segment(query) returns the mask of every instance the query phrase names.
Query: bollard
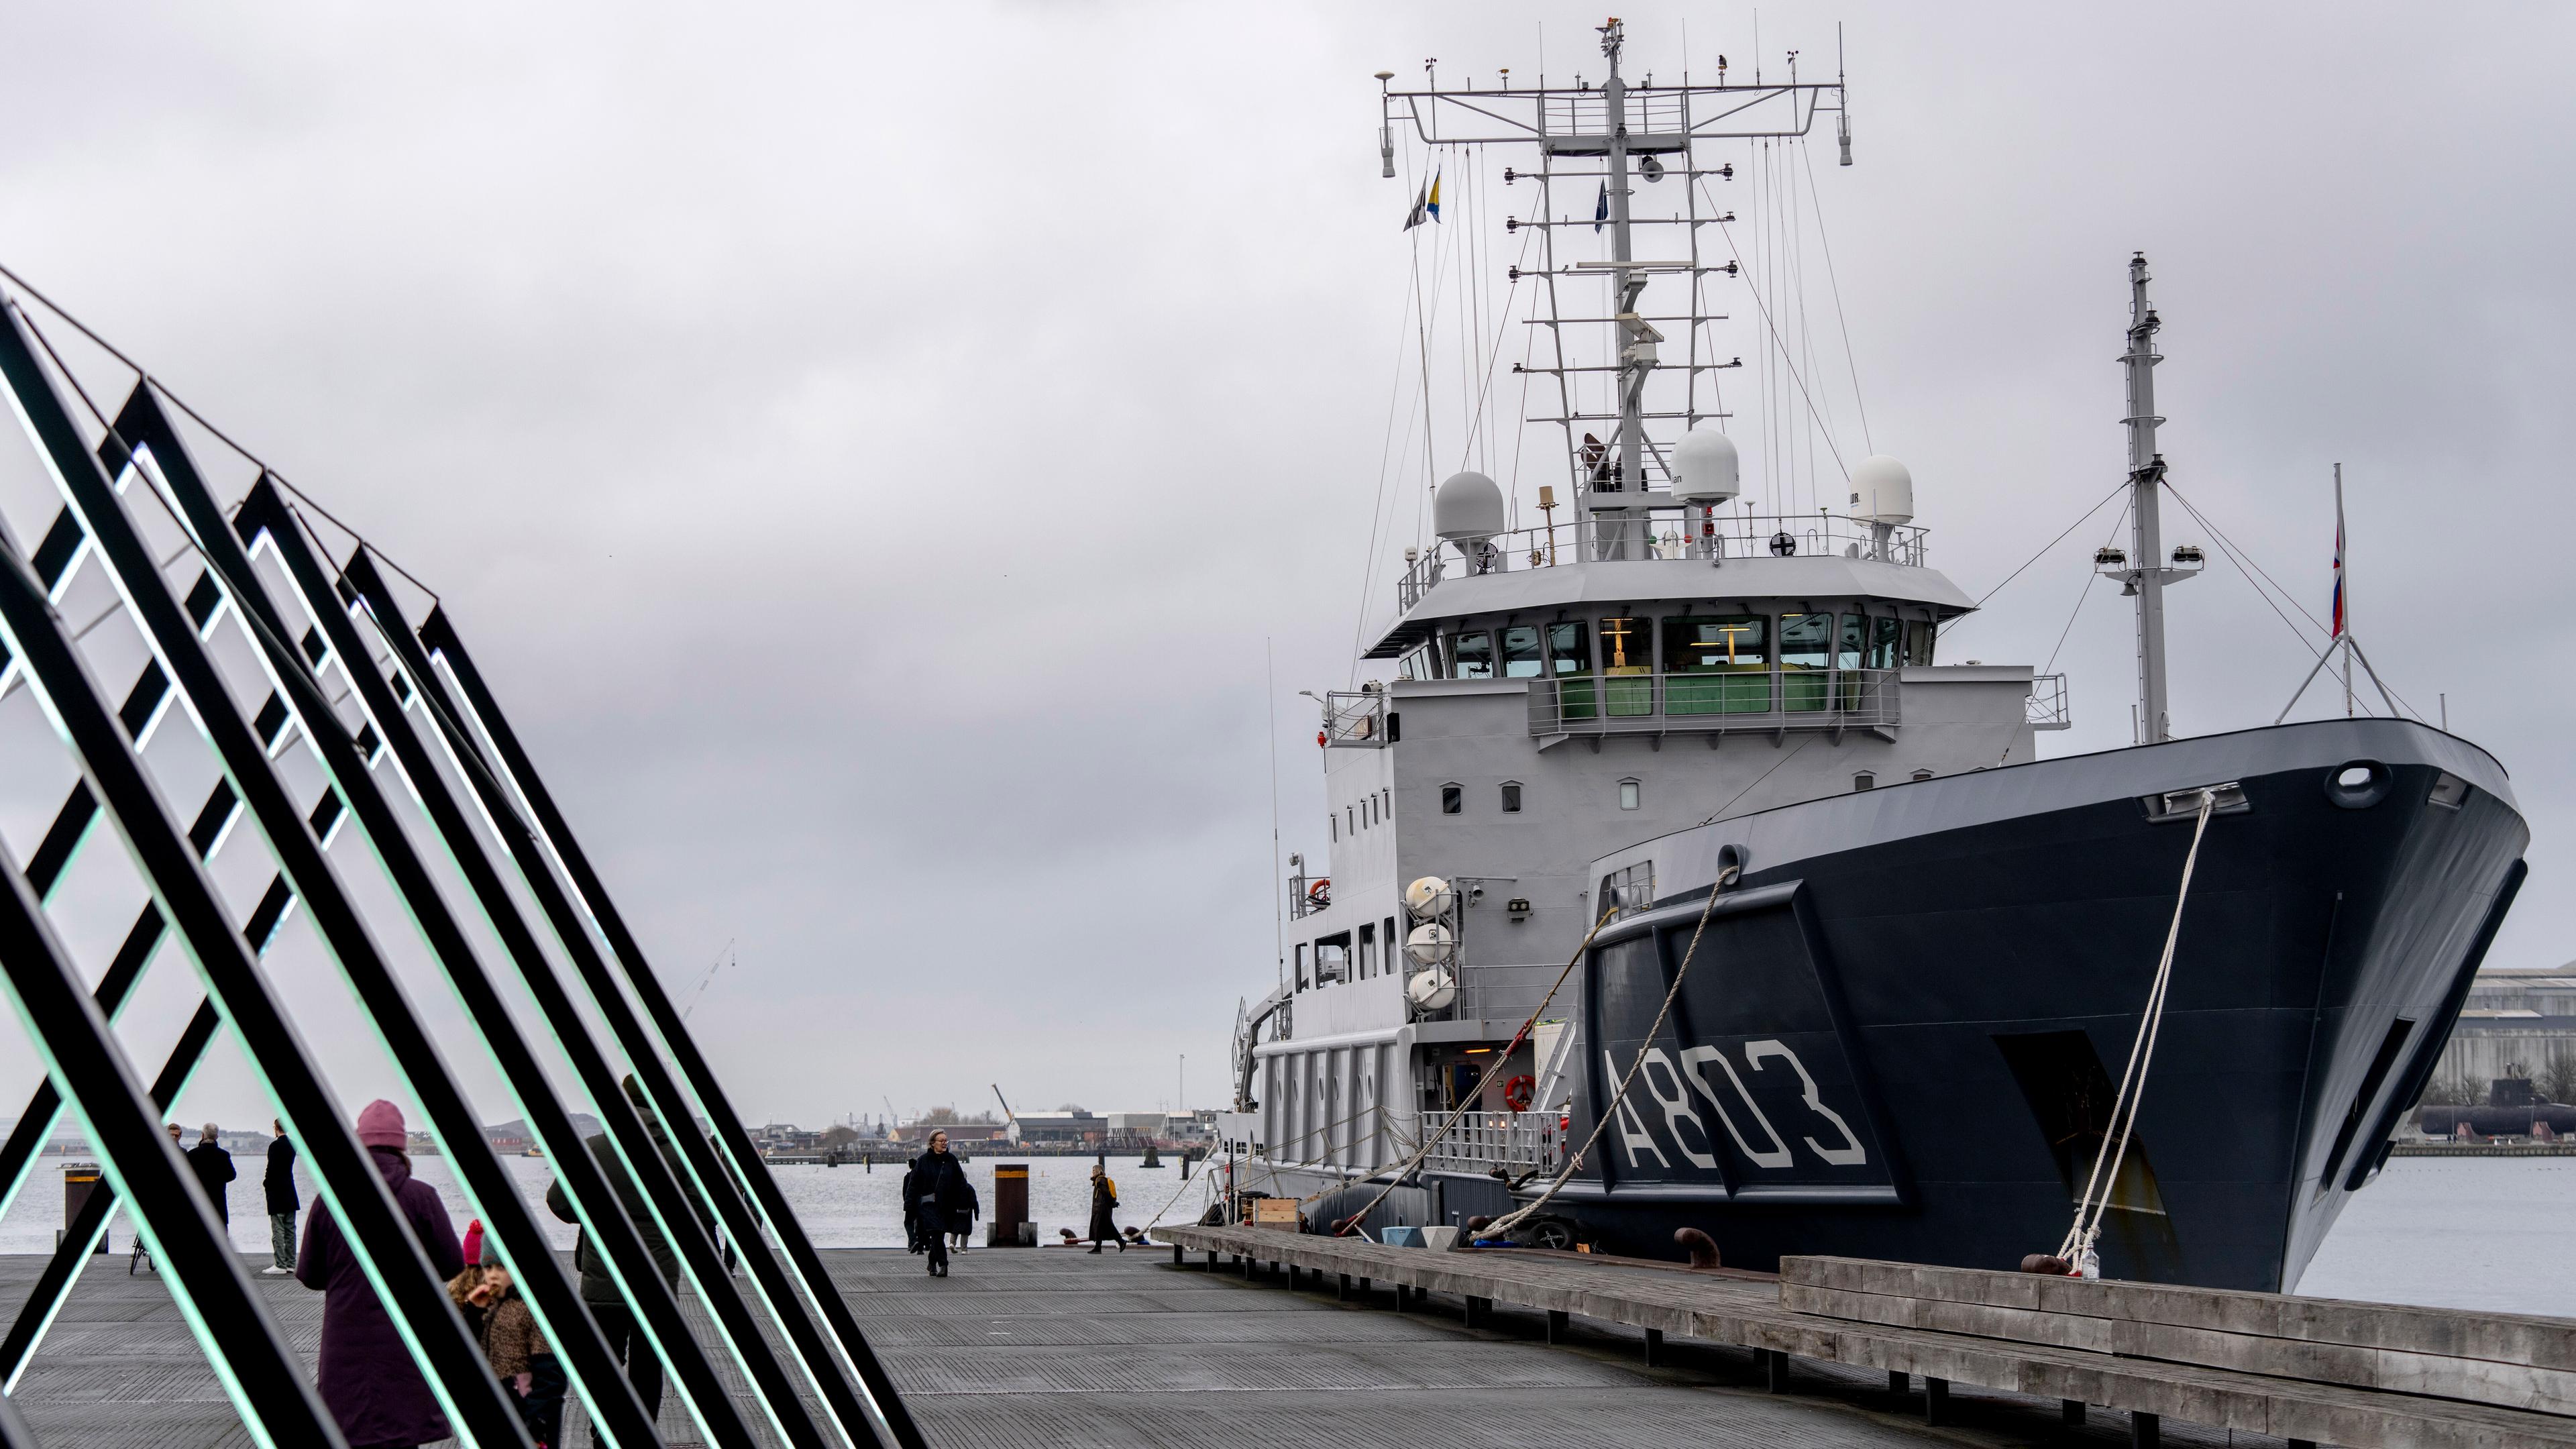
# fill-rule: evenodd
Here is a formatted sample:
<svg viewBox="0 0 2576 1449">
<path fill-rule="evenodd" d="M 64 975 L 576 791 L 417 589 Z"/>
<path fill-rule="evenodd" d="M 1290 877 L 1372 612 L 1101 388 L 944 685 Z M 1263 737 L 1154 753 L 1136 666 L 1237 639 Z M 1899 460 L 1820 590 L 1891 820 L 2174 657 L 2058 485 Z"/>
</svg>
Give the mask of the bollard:
<svg viewBox="0 0 2576 1449">
<path fill-rule="evenodd" d="M 1022 1246 L 1022 1225 L 1028 1219 L 1028 1166 L 1023 1163 L 996 1164 L 994 1171 L 994 1200 L 992 1216 L 988 1226 L 988 1246 Z"/>
<path fill-rule="evenodd" d="M 78 1162 L 65 1165 L 63 1169 L 65 1195 L 64 1210 L 65 1230 L 58 1233 L 58 1246 L 70 1227 L 77 1219 L 93 1193 L 101 1188 L 101 1171 L 96 1163 Z M 102 1232 L 94 1253 L 106 1255 L 109 1251 L 109 1234 Z"/>
</svg>

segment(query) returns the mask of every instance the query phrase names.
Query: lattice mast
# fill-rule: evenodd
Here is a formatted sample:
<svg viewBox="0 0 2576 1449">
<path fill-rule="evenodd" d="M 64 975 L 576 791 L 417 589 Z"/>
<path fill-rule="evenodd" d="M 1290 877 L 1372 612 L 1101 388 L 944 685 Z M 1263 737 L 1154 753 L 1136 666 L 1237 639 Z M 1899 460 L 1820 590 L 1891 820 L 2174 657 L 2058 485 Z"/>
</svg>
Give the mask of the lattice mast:
<svg viewBox="0 0 2576 1449">
<path fill-rule="evenodd" d="M 1702 228 L 1734 220 L 1714 207 L 1702 183 L 1711 178 L 1733 179 L 1732 165 L 1703 170 L 1694 149 L 1707 142 L 1806 137 L 1821 111 L 1839 114 L 1840 164 L 1852 164 L 1843 82 L 1727 85 L 1722 56 L 1717 84 L 1630 82 L 1625 71 L 1624 25 L 1615 18 L 1598 28 L 1609 76 L 1600 84 L 1477 87 L 1397 91 L 1382 72 L 1381 175 L 1393 177 L 1395 128 L 1407 124 L 1427 148 L 1534 146 L 1540 159 L 1536 173 L 1505 172 L 1505 181 L 1532 180 L 1540 190 L 1536 217 L 1506 224 L 1540 229 L 1540 265 L 1509 276 L 1539 282 L 1529 324 L 1547 329 L 1546 361 L 1525 368 L 1555 382 L 1556 411 L 1525 420 L 1560 425 L 1578 510 L 1593 518 L 1596 558 L 1646 558 L 1649 542 L 1643 498 L 1653 479 L 1672 477 L 1670 442 L 1701 420 L 1724 418 L 1709 372 L 1742 366 L 1740 360 L 1717 361 L 1705 325 L 1725 318 L 1708 309 L 1705 282 L 1712 274 L 1739 275 L 1736 262 L 1711 263 L 1699 243 Z M 1675 217 L 1640 217 L 1633 203 L 1635 180 L 1658 181 L 1678 173 L 1685 204 Z M 1558 283 L 1577 278 L 1608 282 L 1607 309 L 1567 315 Z M 1687 279 L 1689 294 L 1664 314 L 1640 311 L 1642 295 L 1658 274 Z M 1597 209 L 1578 220 L 1555 207 L 1558 182 L 1600 182 Z M 1567 328 L 1610 328 L 1612 356 L 1592 363 L 1569 351 Z M 1607 257 L 1568 262 L 1558 233 L 1588 227 L 1603 235 Z M 1678 226 L 1684 238 L 1669 256 L 1639 257 L 1634 237 L 1647 226 Z M 1581 382 L 1603 376 L 1612 382 L 1611 406 L 1585 412 Z M 1649 382 L 1672 374 L 1680 395 L 1664 407 L 1649 396 Z M 1664 360 L 1667 335 L 1658 324 L 1683 328 L 1679 359 Z M 1610 439 L 1596 449 L 1584 441 L 1590 427 L 1602 427 Z"/>
</svg>

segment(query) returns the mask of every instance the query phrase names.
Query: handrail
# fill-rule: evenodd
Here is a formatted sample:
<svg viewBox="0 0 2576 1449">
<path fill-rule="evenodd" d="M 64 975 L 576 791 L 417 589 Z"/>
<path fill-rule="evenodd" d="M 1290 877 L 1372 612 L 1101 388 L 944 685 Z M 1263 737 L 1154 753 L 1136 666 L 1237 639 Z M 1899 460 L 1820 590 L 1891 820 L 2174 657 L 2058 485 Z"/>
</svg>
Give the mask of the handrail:
<svg viewBox="0 0 2576 1449">
<path fill-rule="evenodd" d="M 1413 558 L 1398 585 L 1400 609 L 1409 610 L 1444 578 L 1555 567 L 1595 560 L 1738 559 L 1826 555 L 1885 562 L 1906 567 L 1926 567 L 1928 530 L 1915 525 L 1886 525 L 1838 515 L 1748 515 L 1676 504 L 1666 496 L 1647 494 L 1621 514 L 1606 518 L 1578 519 L 1496 533 L 1472 551 L 1457 543 L 1436 543 Z"/>
</svg>

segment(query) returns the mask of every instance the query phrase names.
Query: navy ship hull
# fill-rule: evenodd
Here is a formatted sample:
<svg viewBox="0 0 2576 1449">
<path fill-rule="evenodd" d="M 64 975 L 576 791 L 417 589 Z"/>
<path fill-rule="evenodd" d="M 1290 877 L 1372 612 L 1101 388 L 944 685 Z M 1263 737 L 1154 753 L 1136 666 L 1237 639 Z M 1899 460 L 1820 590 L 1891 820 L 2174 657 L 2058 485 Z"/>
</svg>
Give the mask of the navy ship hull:
<svg viewBox="0 0 2576 1449">
<path fill-rule="evenodd" d="M 2058 1248 L 2103 1137 L 2174 912 L 2199 786 L 2238 785 L 2202 838 L 2136 1129 L 2097 1243 L 2105 1275 L 2263 1291 L 2291 1289 L 2342 1206 L 2384 1161 L 2389 1133 L 2431 1072 L 2470 980 L 2520 884 L 2528 831 L 2495 760 L 2458 738 L 2403 721 L 2341 720 L 2215 736 L 1954 776 L 1803 803 L 1653 840 L 1601 862 L 1602 891 L 1628 889 L 1634 910 L 1602 932 L 1588 961 L 1568 1142 L 1581 1143 L 1641 1049 L 1646 1063 L 1574 1178 L 1546 1207 L 1610 1251 L 1673 1258 L 1676 1228 L 1706 1230 L 1731 1265 L 1768 1269 L 1786 1254 L 1835 1254 L 1993 1268 Z M 1647 1036 L 1679 971 L 1668 1018 Z M 1708 900 L 1723 866 L 1741 873 Z"/>
</svg>

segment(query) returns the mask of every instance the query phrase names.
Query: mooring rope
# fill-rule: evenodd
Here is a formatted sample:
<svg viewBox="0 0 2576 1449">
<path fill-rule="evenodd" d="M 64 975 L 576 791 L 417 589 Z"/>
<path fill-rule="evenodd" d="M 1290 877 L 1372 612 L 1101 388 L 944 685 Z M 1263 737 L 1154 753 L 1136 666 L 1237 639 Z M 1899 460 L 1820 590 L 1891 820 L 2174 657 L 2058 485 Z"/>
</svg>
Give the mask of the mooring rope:
<svg viewBox="0 0 2576 1449">
<path fill-rule="evenodd" d="M 1617 913 L 1617 906 L 1605 908 L 1542 999 L 1517 1030 L 1508 1045 L 1494 1056 L 1494 1060 L 1462 1101 L 1473 1104 L 1508 1063 L 1511 1054 L 1537 1024 L 1574 969 L 1582 961 L 1600 931 Z M 1405 1175 L 1417 1169 L 1471 1110 L 1467 1105 L 1452 1110 L 1437 1132 L 1429 1135 L 1411 1155 L 1389 1170 L 1389 1182 L 1362 1210 L 1346 1217 L 1334 1236 L 1345 1236 L 1358 1229 L 1402 1182 Z"/>
<path fill-rule="evenodd" d="M 2087 1276 L 2097 1273 L 2094 1245 L 2133 1131 L 2146 1077 L 2159 1032 L 2181 923 L 2205 829 L 2215 806 L 2215 789 L 2202 790 L 2192 840 L 2185 859 L 2173 914 L 2138 1032 L 2113 1105 L 2109 1127 L 2077 1205 L 2074 1220 L 2057 1254 Z"/>
<path fill-rule="evenodd" d="M 1540 1211 L 1570 1179 L 1619 1109 L 1660 1033 L 1691 966 L 1726 879 L 1722 877 L 1712 883 L 1706 905 L 1658 1013 L 1612 1097 L 1596 1114 L 1596 1124 L 1582 1146 L 1568 1155 L 1561 1170 L 1536 1199 L 1487 1226 L 1484 1236 L 1499 1240 Z"/>
</svg>

